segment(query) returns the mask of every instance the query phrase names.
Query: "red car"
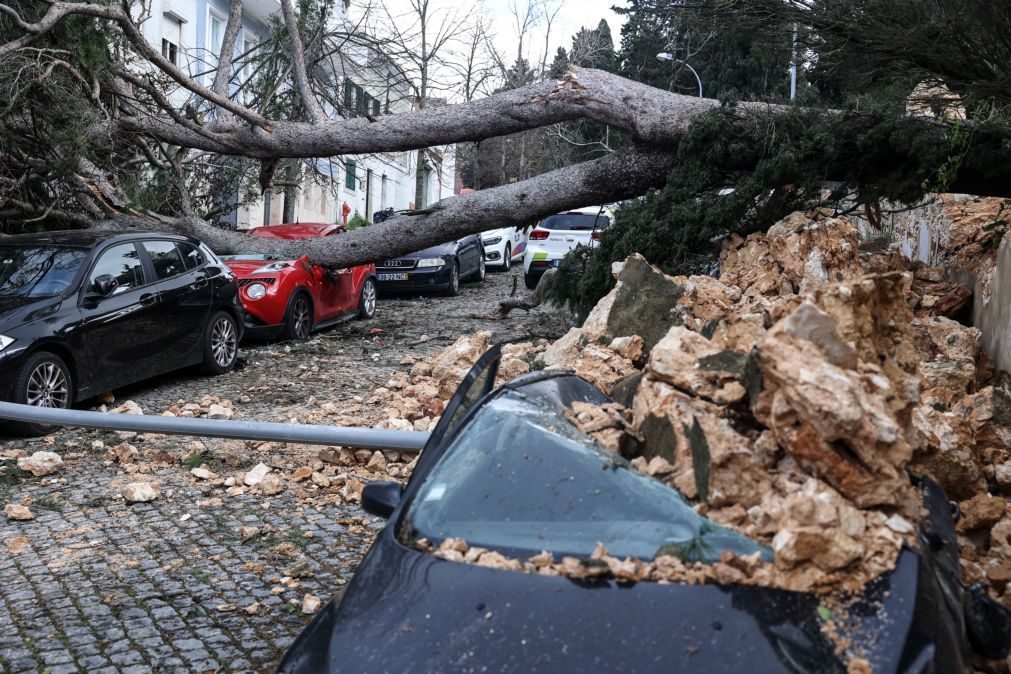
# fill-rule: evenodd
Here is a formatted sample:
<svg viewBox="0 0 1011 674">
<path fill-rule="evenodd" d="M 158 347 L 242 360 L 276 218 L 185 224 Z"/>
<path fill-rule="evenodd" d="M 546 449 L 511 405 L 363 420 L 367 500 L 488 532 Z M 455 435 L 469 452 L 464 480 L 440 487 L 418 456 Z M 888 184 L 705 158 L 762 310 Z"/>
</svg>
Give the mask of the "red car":
<svg viewBox="0 0 1011 674">
<path fill-rule="evenodd" d="M 374 264 L 362 265 L 347 269 L 333 270 L 313 263 L 307 255 L 294 260 L 283 260 L 268 254 L 242 254 L 221 257 L 237 276 L 240 288 L 240 296 L 246 312 L 246 333 L 256 338 L 271 339 L 281 336 L 286 339 L 306 340 L 313 331 L 353 317 L 369 319 L 375 315 L 377 295 Z M 250 235 L 265 238 L 300 240 L 335 235 L 345 231 L 339 225 L 320 223 L 301 223 L 260 227 L 250 231 Z"/>
</svg>

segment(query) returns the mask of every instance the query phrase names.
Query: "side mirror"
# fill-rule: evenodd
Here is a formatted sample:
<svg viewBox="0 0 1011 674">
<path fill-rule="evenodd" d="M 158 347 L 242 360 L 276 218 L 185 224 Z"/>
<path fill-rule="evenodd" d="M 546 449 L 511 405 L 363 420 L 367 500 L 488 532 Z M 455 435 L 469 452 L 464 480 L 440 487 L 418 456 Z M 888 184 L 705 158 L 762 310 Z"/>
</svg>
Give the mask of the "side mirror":
<svg viewBox="0 0 1011 674">
<path fill-rule="evenodd" d="M 389 517 L 399 505 L 403 492 L 403 488 L 399 483 L 391 481 L 377 481 L 369 483 L 364 487 L 361 500 L 363 509 L 370 514 L 385 518 Z"/>
<path fill-rule="evenodd" d="M 102 297 L 107 297 L 113 294 L 118 287 L 118 282 L 111 274 L 104 274 L 99 276 L 94 280 L 93 289 L 96 294 Z"/>
</svg>

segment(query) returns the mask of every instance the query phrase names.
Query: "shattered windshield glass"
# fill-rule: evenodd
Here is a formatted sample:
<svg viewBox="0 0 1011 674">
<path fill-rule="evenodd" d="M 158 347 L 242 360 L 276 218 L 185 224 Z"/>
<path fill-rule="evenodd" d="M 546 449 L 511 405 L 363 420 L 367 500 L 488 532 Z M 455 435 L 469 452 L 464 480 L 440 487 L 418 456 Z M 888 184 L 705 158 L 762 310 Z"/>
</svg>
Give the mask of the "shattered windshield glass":
<svg viewBox="0 0 1011 674">
<path fill-rule="evenodd" d="M 715 524 L 696 513 L 677 491 L 632 469 L 624 458 L 602 449 L 547 404 L 511 390 L 488 402 L 458 435 L 421 486 L 405 520 L 410 536 L 437 542 L 446 538 L 462 538 L 471 546 L 536 554 L 546 550 L 554 555 L 590 556 L 598 541 L 604 544 L 611 555 L 648 560 L 660 555 L 674 555 L 685 561 L 716 562 L 725 549 L 744 556 L 760 550 L 771 558 L 767 550 L 741 534 Z"/>
</svg>

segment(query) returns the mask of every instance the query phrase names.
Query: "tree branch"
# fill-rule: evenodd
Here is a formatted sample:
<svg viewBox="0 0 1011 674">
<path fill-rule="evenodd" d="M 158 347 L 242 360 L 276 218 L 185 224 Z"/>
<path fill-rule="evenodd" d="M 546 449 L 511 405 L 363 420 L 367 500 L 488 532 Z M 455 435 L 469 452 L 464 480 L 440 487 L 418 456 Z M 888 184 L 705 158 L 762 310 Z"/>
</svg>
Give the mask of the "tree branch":
<svg viewBox="0 0 1011 674">
<path fill-rule="evenodd" d="M 310 121 L 317 124 L 327 119 L 312 91 L 306 69 L 304 53 L 297 20 L 290 0 L 281 0 L 282 12 L 291 45 L 294 78 L 308 117 Z"/>
<path fill-rule="evenodd" d="M 228 87 L 231 80 L 231 72 L 236 41 L 240 32 L 243 9 L 243 0 L 231 0 L 230 9 L 220 50 L 217 56 L 217 68 L 212 86 L 212 90 L 219 95 L 225 97 L 229 95 Z"/>
</svg>

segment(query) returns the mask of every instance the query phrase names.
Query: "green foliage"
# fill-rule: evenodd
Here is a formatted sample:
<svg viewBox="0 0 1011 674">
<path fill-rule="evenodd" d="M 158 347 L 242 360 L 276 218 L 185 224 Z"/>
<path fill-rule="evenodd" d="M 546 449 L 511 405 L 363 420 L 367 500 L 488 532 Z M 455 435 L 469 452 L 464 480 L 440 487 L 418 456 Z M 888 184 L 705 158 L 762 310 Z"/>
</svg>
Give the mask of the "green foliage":
<svg viewBox="0 0 1011 674">
<path fill-rule="evenodd" d="M 669 274 L 703 274 L 716 267 L 719 239 L 733 233 L 744 235 L 765 229 L 791 212 L 820 204 L 839 205 L 845 198 L 848 209 L 881 199 L 912 204 L 941 179 L 948 184 L 968 172 L 977 177 L 1000 174 L 996 158 L 975 151 L 976 143 L 1000 147 L 1008 142 L 1006 124 L 978 125 L 971 140 L 951 141 L 959 126 L 892 116 L 886 112 L 830 113 L 800 109 L 768 115 L 739 115 L 734 107 L 726 106 L 696 119 L 676 150 L 677 164 L 665 187 L 619 207 L 614 228 L 606 232 L 594 250 L 577 249 L 563 260 L 551 291 L 551 301 L 566 304 L 583 317 L 613 285 L 610 264 L 637 252 Z M 946 172 L 955 161 L 958 177 Z"/>
<path fill-rule="evenodd" d="M 368 226 L 372 223 L 364 217 L 356 210 L 355 210 L 348 223 L 348 231 Z"/>
</svg>

